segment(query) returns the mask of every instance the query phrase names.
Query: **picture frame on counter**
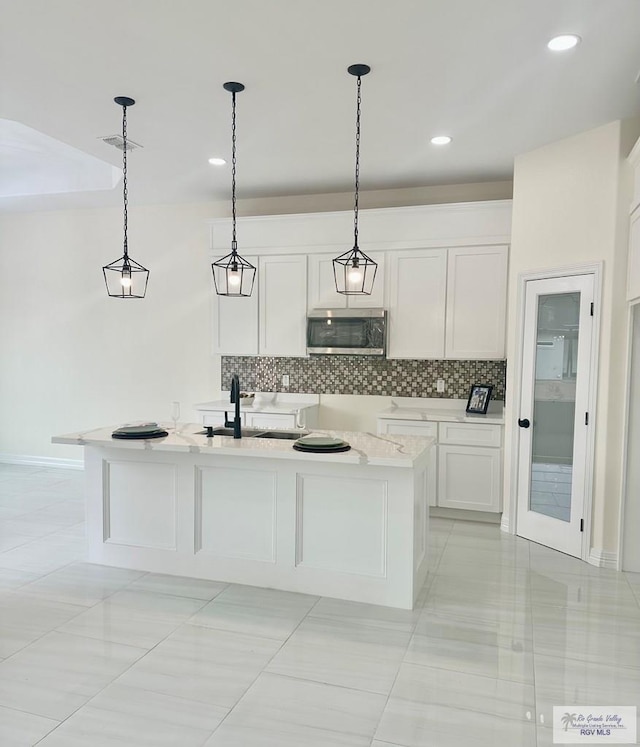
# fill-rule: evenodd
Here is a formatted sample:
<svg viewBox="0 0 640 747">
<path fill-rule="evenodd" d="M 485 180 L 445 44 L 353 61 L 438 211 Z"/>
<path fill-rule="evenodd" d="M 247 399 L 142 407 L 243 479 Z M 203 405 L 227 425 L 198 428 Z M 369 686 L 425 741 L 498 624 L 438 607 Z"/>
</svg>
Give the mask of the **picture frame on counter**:
<svg viewBox="0 0 640 747">
<path fill-rule="evenodd" d="M 493 385 L 477 384 L 473 384 L 470 389 L 469 395 L 466 408 L 466 413 L 471 414 L 486 414 L 487 412 L 493 389 Z"/>
</svg>

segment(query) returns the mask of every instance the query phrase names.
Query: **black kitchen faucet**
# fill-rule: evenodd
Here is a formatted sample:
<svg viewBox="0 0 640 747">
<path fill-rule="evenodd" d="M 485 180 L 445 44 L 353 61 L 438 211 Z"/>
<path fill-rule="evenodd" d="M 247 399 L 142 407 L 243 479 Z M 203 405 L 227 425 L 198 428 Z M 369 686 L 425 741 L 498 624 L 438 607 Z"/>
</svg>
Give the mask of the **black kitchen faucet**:
<svg viewBox="0 0 640 747">
<path fill-rule="evenodd" d="M 234 374 L 231 379 L 230 402 L 235 405 L 235 413 L 233 421 L 229 421 L 227 412 L 225 410 L 225 427 L 229 428 L 233 426 L 233 435 L 234 439 L 242 438 L 240 412 L 240 387 L 238 375 Z"/>
</svg>

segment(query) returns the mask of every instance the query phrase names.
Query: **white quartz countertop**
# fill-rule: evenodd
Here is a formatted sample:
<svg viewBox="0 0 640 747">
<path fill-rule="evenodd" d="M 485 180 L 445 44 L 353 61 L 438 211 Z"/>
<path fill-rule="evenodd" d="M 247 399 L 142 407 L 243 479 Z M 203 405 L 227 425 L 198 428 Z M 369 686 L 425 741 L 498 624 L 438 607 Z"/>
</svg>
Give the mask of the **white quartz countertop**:
<svg viewBox="0 0 640 747">
<path fill-rule="evenodd" d="M 206 455 L 222 455 L 264 458 L 291 459 L 309 462 L 325 462 L 407 468 L 419 467 L 427 463 L 429 450 L 435 439 L 413 436 L 379 436 L 371 433 L 318 430 L 314 429 L 304 432 L 341 438 L 352 446 L 350 451 L 332 454 L 301 452 L 293 449 L 293 441 L 289 440 L 244 437 L 240 439 L 224 436 L 207 437 L 203 432 L 203 426 L 196 424 L 179 424 L 175 432 L 172 426 L 162 425 L 170 434 L 163 438 L 126 440 L 112 438 L 112 432 L 122 424 L 52 437 L 52 443 L 115 448 L 129 450 L 199 453 Z"/>
<path fill-rule="evenodd" d="M 377 413 L 377 417 L 383 419 L 395 419 L 417 421 L 475 423 L 504 424 L 503 402 L 499 401 L 491 401 L 487 414 L 469 414 L 465 413 L 466 401 L 458 400 L 415 400 L 412 403 L 410 398 L 402 398 L 402 402 L 395 403 L 389 408 Z"/>
</svg>

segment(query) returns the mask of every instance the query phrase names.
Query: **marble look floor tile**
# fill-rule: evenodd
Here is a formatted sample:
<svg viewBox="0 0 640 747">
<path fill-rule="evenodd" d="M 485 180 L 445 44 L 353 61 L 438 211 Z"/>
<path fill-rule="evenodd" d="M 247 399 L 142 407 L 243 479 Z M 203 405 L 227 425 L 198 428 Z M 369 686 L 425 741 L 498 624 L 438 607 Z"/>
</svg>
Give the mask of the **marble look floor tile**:
<svg viewBox="0 0 640 747">
<path fill-rule="evenodd" d="M 66 537 L 54 535 L 49 535 L 44 538 L 33 540 L 18 547 L 0 554 L 0 568 L 10 568 L 43 574 L 52 572 L 71 563 L 83 560 L 86 553 L 85 543 L 81 540 L 73 540 Z"/>
<path fill-rule="evenodd" d="M 398 700 L 391 698 L 386 707 L 376 734 L 377 740 L 371 744 L 383 747 L 399 745 L 403 747 L 425 747 L 432 745 L 439 747 L 495 747 L 501 745 L 512 747 L 536 747 L 536 725 L 531 721 L 518 721 L 483 713 L 462 710 L 446 706 L 427 706 L 413 702 Z"/>
<path fill-rule="evenodd" d="M 190 700 L 200 701 L 224 708 L 232 708 L 280 648 L 280 643 L 274 640 L 187 624 L 179 628 L 119 678 L 118 684 L 152 691 Z"/>
<path fill-rule="evenodd" d="M 569 704 L 636 705 L 640 691 L 640 670 L 636 668 L 620 667 L 613 664 L 605 664 L 573 659 L 560 659 L 554 656 L 536 654 L 534 660 L 536 683 L 536 695 L 539 713 L 544 713 L 545 722 L 550 723 L 552 705 Z"/>
<path fill-rule="evenodd" d="M 392 692 L 392 698 L 422 703 L 426 705 L 447 706 L 457 709 L 479 712 L 515 720 L 529 720 L 534 709 L 535 697 L 533 685 L 462 672 L 404 663 L 401 667 Z"/>
<path fill-rule="evenodd" d="M 151 649 L 176 629 L 180 622 L 176 620 L 159 619 L 152 613 L 146 613 L 111 604 L 109 599 L 83 612 L 69 622 L 57 628 L 61 632 L 78 635 L 147 649 Z"/>
<path fill-rule="evenodd" d="M 207 603 L 203 600 L 176 596 L 149 591 L 133 590 L 126 588 L 116 592 L 106 600 L 103 604 L 113 609 L 131 610 L 142 615 L 152 616 L 157 620 L 181 623 L 189 619 Z"/>
<path fill-rule="evenodd" d="M 505 744 L 526 747 L 535 746 L 535 698 L 533 686 L 469 674 L 407 664 L 403 664 L 375 735 L 378 740 L 395 742 L 412 747 L 422 747 L 426 744 L 443 745 L 486 745 Z"/>
<path fill-rule="evenodd" d="M 146 690 L 128 687 L 115 683 L 106 688 L 67 720 L 41 744 L 47 747 L 94 747 L 118 745 L 149 747 L 200 747 L 227 714 L 227 710 L 205 703 L 187 700 Z"/>
<path fill-rule="evenodd" d="M 244 747 L 273 746 L 291 747 L 301 745 L 308 747 L 330 747 L 341 745 L 352 747 L 368 747 L 387 699 L 380 695 L 270 674 L 262 674 L 209 740 L 205 747 L 229 747 L 236 745 Z"/>
<path fill-rule="evenodd" d="M 19 532 L 16 530 L 3 530 L 0 536 L 0 553 L 5 553 L 5 552 L 22 546 L 31 542 L 34 538 L 34 534 L 27 534 Z"/>
<path fill-rule="evenodd" d="M 0 656 L 4 658 L 11 656 L 42 636 L 68 621 L 84 610 L 81 606 L 36 599 L 19 591 L 0 593 Z"/>
<path fill-rule="evenodd" d="M 487 677 L 533 684 L 533 649 L 530 630 L 523 626 L 515 625 L 499 627 L 470 621 L 459 621 L 427 614 L 419 627 L 426 635 L 417 634 L 412 637 L 404 662 L 482 675 Z"/>
<path fill-rule="evenodd" d="M 624 635 L 618 632 L 612 632 L 601 630 L 597 632 L 585 631 L 581 632 L 573 628 L 564 629 L 560 628 L 547 628 L 540 626 L 535 628 L 534 639 L 534 649 L 536 656 L 540 654 L 561 659 L 575 659 L 587 661 L 596 664 L 609 664 L 619 667 L 632 667 L 640 670 L 640 629 L 635 629 L 631 635 Z"/>
<path fill-rule="evenodd" d="M 191 624 L 224 630 L 235 631 L 282 641 L 286 640 L 317 601 L 317 597 L 306 595 L 260 588 L 233 585 L 224 590 L 190 619 Z"/>
<path fill-rule="evenodd" d="M 147 573 L 129 585 L 128 589 L 132 591 L 149 591 L 181 597 L 210 601 L 226 588 L 228 584 L 221 582 L 159 574 Z"/>
<path fill-rule="evenodd" d="M 24 586 L 41 577 L 40 574 L 32 573 L 25 571 L 10 569 L 0 568 L 0 591 L 15 590 Z"/>
<path fill-rule="evenodd" d="M 412 633 L 420 614 L 420 609 L 404 610 L 363 603 L 335 599 L 326 597 L 320 599 L 310 612 L 309 617 L 353 623 L 364 626 L 369 626 L 398 631 Z"/>
<path fill-rule="evenodd" d="M 636 611 L 632 606 L 626 605 L 617 609 L 610 609 L 603 612 L 600 608 L 594 610 L 578 607 L 536 604 L 532 606 L 532 618 L 534 626 L 547 627 L 555 627 L 563 629 L 573 629 L 581 631 L 590 630 L 618 631 L 624 634 L 632 635 L 640 629 L 640 619 Z"/>
<path fill-rule="evenodd" d="M 39 517 L 35 518 L 34 515 L 40 512 L 34 512 L 31 514 L 27 514 L 3 522 L 0 539 L 0 549 L 2 545 L 3 538 L 15 535 L 26 536 L 32 538 L 42 537 L 60 530 L 60 525 L 48 522 Z"/>
<path fill-rule="evenodd" d="M 78 636 L 51 632 L 13 656 L 0 663 L 0 705 L 59 720 L 65 719 L 147 652 L 146 650 Z"/>
<path fill-rule="evenodd" d="M 59 722 L 55 720 L 0 706 L 0 744 L 4 747 L 31 747 L 37 743 L 47 734 L 58 726 Z"/>
<path fill-rule="evenodd" d="M 144 574 L 141 572 L 86 563 L 75 563 L 45 576 L 23 587 L 22 591 L 33 596 L 78 604 L 85 606 L 91 606 L 110 596 Z"/>
<path fill-rule="evenodd" d="M 267 671 L 298 678 L 372 692 L 389 694 L 410 638 L 409 633 L 320 618 L 306 618 L 267 667 Z"/>
</svg>

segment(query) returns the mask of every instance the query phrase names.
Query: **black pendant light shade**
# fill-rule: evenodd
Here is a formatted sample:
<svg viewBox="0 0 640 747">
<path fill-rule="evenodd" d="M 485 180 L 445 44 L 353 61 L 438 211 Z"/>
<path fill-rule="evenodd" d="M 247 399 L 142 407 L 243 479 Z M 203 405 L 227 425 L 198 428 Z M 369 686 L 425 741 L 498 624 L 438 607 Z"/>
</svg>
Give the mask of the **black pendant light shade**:
<svg viewBox="0 0 640 747">
<path fill-rule="evenodd" d="M 128 253 L 128 194 L 127 171 L 127 107 L 133 106 L 135 102 L 131 97 L 119 96 L 114 99 L 115 103 L 122 107 L 123 115 L 122 122 L 123 154 L 123 244 L 124 252 L 122 256 L 103 267 L 103 273 L 108 295 L 112 297 L 125 299 L 134 298 L 144 298 L 148 284 L 149 272 L 146 268 L 131 258 Z"/>
<path fill-rule="evenodd" d="M 334 278 L 337 292 L 346 295 L 371 295 L 377 270 L 377 263 L 359 249 L 358 242 L 359 194 L 359 166 L 361 123 L 361 78 L 370 72 L 370 66 L 363 64 L 353 64 L 348 69 L 349 74 L 357 77 L 356 137 L 355 191 L 354 208 L 354 241 L 353 248 L 336 257 L 333 261 Z"/>
<path fill-rule="evenodd" d="M 237 253 L 236 224 L 236 94 L 244 90 L 245 86 L 237 82 L 228 82 L 223 85 L 224 89 L 232 94 L 232 231 L 231 252 L 212 264 L 212 269 L 216 293 L 221 296 L 244 297 L 251 296 L 255 280 L 256 268 Z"/>
</svg>

